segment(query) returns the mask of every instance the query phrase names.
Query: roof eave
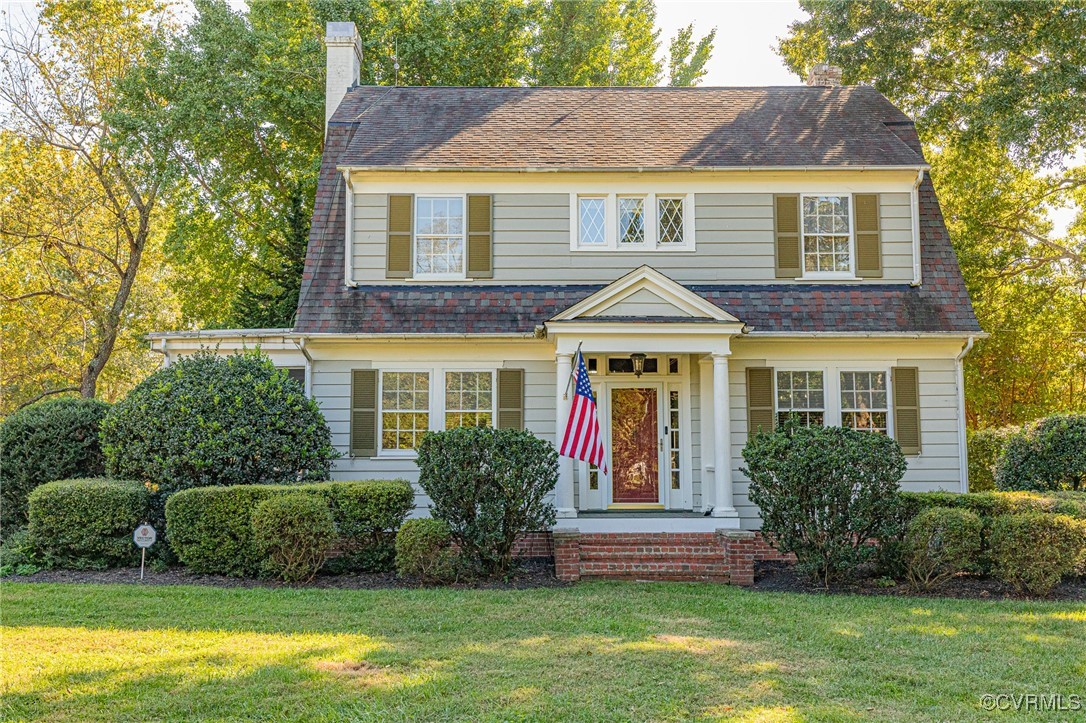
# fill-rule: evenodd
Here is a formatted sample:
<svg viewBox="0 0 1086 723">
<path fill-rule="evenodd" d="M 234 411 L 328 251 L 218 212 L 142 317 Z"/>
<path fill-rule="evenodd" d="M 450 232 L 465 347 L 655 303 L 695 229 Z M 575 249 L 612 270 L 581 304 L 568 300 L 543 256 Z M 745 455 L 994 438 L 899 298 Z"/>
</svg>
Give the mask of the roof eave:
<svg viewBox="0 0 1086 723">
<path fill-rule="evenodd" d="M 928 171 L 932 167 L 926 163 L 903 165 L 845 165 L 755 166 L 603 166 L 596 167 L 582 166 L 453 166 L 355 165 L 337 165 L 336 169 L 341 172 L 489 172 L 546 173 L 571 172 L 581 173 L 602 172 L 622 172 L 631 173 L 654 172 L 792 172 L 857 171 L 863 172 L 884 171 Z"/>
</svg>

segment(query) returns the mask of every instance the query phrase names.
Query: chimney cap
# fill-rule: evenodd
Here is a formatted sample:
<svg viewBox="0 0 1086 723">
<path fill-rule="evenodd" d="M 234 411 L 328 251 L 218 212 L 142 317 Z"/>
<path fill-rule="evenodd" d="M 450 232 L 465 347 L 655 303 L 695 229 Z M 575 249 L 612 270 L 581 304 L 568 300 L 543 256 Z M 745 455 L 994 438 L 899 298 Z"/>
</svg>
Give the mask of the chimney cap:
<svg viewBox="0 0 1086 723">
<path fill-rule="evenodd" d="M 811 68 L 806 82 L 808 86 L 817 86 L 834 87 L 842 85 L 843 68 L 826 63 L 816 63 Z"/>
<path fill-rule="evenodd" d="M 328 22 L 326 25 L 326 41 L 339 41 L 354 42 L 360 39 L 355 22 Z"/>
</svg>

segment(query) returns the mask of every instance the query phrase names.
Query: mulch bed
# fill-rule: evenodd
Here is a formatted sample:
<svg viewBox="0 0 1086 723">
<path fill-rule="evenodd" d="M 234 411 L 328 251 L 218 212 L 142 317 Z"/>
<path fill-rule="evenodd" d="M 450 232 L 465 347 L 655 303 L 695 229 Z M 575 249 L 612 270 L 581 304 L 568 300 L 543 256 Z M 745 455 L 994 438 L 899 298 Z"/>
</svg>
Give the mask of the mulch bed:
<svg viewBox="0 0 1086 723">
<path fill-rule="evenodd" d="M 399 578 L 395 573 L 352 573 L 336 575 L 319 575 L 309 584 L 291 585 L 273 580 L 199 574 L 180 567 L 158 572 L 146 568 L 145 579 L 141 581 L 138 567 L 99 571 L 61 570 L 43 570 L 31 575 L 5 577 L 3 581 L 58 583 L 171 585 L 200 585 L 230 588 L 307 588 L 330 589 L 406 589 L 426 587 L 420 580 Z M 460 582 L 447 587 L 467 589 L 525 589 L 551 587 L 563 587 L 570 584 L 555 578 L 553 563 L 549 558 L 521 560 L 518 568 L 506 579 L 483 579 Z"/>
<path fill-rule="evenodd" d="M 1019 600 L 1038 599 L 1072 601 L 1086 601 L 1086 579 L 1063 581 L 1046 598 L 1037 598 L 1018 592 L 1011 586 L 996 579 L 974 575 L 959 575 L 931 591 L 916 591 L 902 581 L 888 587 L 886 579 L 872 576 L 861 577 L 848 583 L 835 584 L 827 588 L 798 574 L 791 563 L 772 561 L 756 562 L 754 590 L 804 593 L 813 594 L 848 594 L 905 597 L 977 599 L 982 600 Z"/>
</svg>

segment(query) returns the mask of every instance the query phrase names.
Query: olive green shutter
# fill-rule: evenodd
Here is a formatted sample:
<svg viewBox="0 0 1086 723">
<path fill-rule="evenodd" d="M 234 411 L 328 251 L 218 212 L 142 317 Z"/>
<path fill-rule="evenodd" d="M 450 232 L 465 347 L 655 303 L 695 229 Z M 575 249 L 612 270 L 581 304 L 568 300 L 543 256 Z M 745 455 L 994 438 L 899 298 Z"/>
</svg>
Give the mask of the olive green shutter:
<svg viewBox="0 0 1086 723">
<path fill-rule="evenodd" d="M 879 278 L 883 276 L 878 194 L 858 194 L 854 196 L 855 212 L 856 272 L 858 277 Z"/>
<path fill-rule="evenodd" d="M 774 379 L 774 371 L 772 367 L 748 367 L 746 371 L 747 389 L 747 403 L 748 437 L 760 432 L 771 432 L 775 430 Z"/>
<path fill-rule="evenodd" d="M 377 370 L 352 370 L 350 426 L 350 456 L 355 457 L 374 457 L 377 453 L 377 385 L 378 387 Z"/>
<path fill-rule="evenodd" d="M 413 196 L 408 194 L 388 195 L 387 233 L 386 278 L 404 279 L 411 276 L 412 266 L 412 242 Z"/>
<path fill-rule="evenodd" d="M 467 223 L 467 276 L 474 278 L 493 278 L 493 270 L 492 195 L 469 195 L 467 199 L 468 216 Z"/>
<path fill-rule="evenodd" d="M 798 194 L 774 195 L 775 270 L 776 278 L 796 278 L 802 274 L 800 239 L 800 199 Z"/>
<path fill-rule="evenodd" d="M 524 369 L 498 369 L 497 374 L 498 398 L 498 412 L 496 428 L 501 429 L 524 429 Z"/>
<path fill-rule="evenodd" d="M 894 428 L 895 436 L 904 453 L 908 455 L 920 454 L 921 448 L 919 394 L 919 376 L 917 367 L 895 367 L 890 371 L 893 389 L 894 419 Z"/>
</svg>

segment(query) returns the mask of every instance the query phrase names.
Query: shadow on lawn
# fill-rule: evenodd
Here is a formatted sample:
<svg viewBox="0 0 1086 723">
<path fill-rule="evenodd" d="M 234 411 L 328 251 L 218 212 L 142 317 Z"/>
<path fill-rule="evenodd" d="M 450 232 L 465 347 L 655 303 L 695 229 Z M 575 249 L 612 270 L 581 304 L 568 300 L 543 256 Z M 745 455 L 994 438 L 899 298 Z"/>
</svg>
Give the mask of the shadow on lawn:
<svg viewBox="0 0 1086 723">
<path fill-rule="evenodd" d="M 954 718 L 979 717 L 978 694 L 1020 681 L 1021 669 L 1048 671 L 1046 684 L 1057 690 L 1082 680 L 1086 646 L 1079 606 L 948 601 L 925 602 L 760 594 L 709 585 L 623 585 L 619 583 L 530 592 L 398 591 L 369 592 L 239 591 L 186 588 L 143 590 L 62 586 L 17 586 L 5 590 L 5 670 L 24 671 L 5 682 L 9 718 L 398 718 L 681 719 L 695 716 L 757 718 L 917 719 L 937 709 Z"/>
</svg>

